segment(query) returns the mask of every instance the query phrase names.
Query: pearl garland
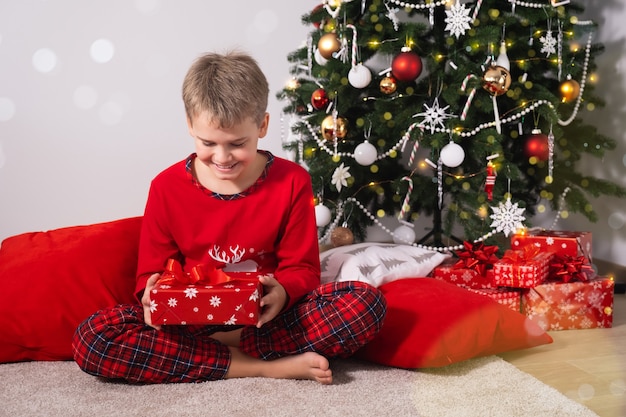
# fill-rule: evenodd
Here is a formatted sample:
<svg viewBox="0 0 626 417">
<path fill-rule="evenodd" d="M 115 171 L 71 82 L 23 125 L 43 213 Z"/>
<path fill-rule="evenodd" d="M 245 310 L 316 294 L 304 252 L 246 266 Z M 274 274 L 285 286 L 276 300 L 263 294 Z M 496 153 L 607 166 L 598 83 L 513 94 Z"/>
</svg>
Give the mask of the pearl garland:
<svg viewBox="0 0 626 417">
<path fill-rule="evenodd" d="M 581 103 L 584 90 L 586 83 L 587 74 L 590 57 L 591 42 L 592 38 L 591 32 L 588 37 L 587 43 L 585 51 L 585 57 L 583 65 L 583 70 L 581 78 L 579 94 L 573 111 L 569 119 L 565 120 L 558 120 L 558 123 L 563 126 L 567 126 L 574 120 L 577 115 Z M 584 21 L 583 24 L 587 24 Z"/>
<path fill-rule="evenodd" d="M 392 237 L 398 238 L 395 233 L 385 226 L 359 201 L 354 197 L 350 197 L 345 201 L 353 203 L 377 226 Z M 440 252 L 447 252 L 461 250 L 465 247 L 462 244 L 453 246 L 443 246 L 439 247 L 422 245 L 414 242 L 406 242 L 406 244 L 423 249 L 432 250 Z M 472 242 L 476 243 L 481 242 L 496 234 L 495 232 L 491 231 Z M 332 224 L 333 226 L 337 225 L 342 214 L 343 205 L 340 205 L 335 219 Z M 325 242 L 328 238 L 333 227 L 329 227 L 327 233 L 318 240 L 321 243 Z"/>
<path fill-rule="evenodd" d="M 428 9 L 426 8 L 434 9 L 435 7 L 442 6 L 448 3 L 448 0 L 441 0 L 434 3 L 426 4 L 413 4 L 402 1 L 396 0 L 389 0 L 389 2 L 394 4 L 403 8 L 420 9 Z"/>
</svg>

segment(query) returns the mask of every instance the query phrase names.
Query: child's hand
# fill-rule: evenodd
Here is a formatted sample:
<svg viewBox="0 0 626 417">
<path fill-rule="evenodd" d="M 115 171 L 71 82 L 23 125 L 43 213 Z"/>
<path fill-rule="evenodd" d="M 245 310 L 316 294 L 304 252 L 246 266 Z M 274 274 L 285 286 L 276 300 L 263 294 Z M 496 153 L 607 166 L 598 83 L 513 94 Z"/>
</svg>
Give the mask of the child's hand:
<svg viewBox="0 0 626 417">
<path fill-rule="evenodd" d="M 161 326 L 153 325 L 151 320 L 150 301 L 150 295 L 154 287 L 156 282 L 159 278 L 161 274 L 153 274 L 147 281 L 145 289 L 141 300 L 143 308 L 144 316 L 144 320 L 147 325 L 152 327 L 160 331 Z"/>
<path fill-rule="evenodd" d="M 261 299 L 261 304 L 262 312 L 256 326 L 259 328 L 264 324 L 270 321 L 280 313 L 284 307 L 287 301 L 287 294 L 283 286 L 272 276 L 264 276 L 259 277 L 259 280 L 264 287 L 264 295 Z"/>
</svg>

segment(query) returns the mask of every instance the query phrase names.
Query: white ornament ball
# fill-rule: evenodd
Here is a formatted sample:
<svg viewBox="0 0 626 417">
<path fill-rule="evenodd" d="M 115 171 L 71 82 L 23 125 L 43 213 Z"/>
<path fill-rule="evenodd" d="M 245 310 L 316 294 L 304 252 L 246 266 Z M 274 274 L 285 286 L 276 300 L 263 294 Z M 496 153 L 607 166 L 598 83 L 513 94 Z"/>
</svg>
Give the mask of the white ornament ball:
<svg viewBox="0 0 626 417">
<path fill-rule="evenodd" d="M 413 228 L 406 224 L 403 224 L 394 230 L 394 234 L 393 239 L 394 243 L 399 244 L 412 244 L 415 240 L 416 236 Z"/>
<path fill-rule="evenodd" d="M 330 209 L 322 204 L 317 204 L 315 207 L 315 215 L 317 227 L 323 227 L 329 224 L 331 220 L 331 213 Z"/>
<path fill-rule="evenodd" d="M 454 142 L 450 142 L 441 149 L 440 157 L 443 164 L 449 167 L 456 167 L 460 165 L 463 161 L 465 157 L 465 153 L 462 147 Z"/>
<path fill-rule="evenodd" d="M 319 50 L 320 49 L 316 49 L 314 54 L 314 58 L 317 64 L 321 66 L 325 66 L 328 62 L 328 61 L 329 60 L 322 56 Z"/>
<path fill-rule="evenodd" d="M 376 148 L 371 144 L 366 141 L 357 146 L 354 151 L 354 158 L 356 162 L 363 166 L 368 166 L 374 163 L 378 156 Z"/>
<path fill-rule="evenodd" d="M 348 81 L 353 87 L 361 89 L 366 87 L 370 84 L 372 77 L 370 70 L 366 66 L 362 64 L 358 64 L 351 68 L 348 74 Z"/>
</svg>

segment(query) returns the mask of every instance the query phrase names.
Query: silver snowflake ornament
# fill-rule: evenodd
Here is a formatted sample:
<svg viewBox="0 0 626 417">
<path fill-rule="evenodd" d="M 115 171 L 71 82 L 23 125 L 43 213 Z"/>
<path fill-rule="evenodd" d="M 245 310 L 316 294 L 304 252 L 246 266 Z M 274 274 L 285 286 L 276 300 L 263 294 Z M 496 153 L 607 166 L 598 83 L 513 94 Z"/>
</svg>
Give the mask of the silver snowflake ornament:
<svg viewBox="0 0 626 417">
<path fill-rule="evenodd" d="M 462 35 L 464 35 L 467 30 L 471 29 L 469 22 L 473 21 L 469 15 L 471 11 L 470 9 L 466 9 L 464 4 L 461 4 L 459 0 L 458 0 L 449 8 L 451 9 L 445 11 L 447 16 L 444 21 L 447 24 L 444 30 L 448 31 L 458 39 Z"/>
<path fill-rule="evenodd" d="M 455 115 L 446 113 L 446 110 L 451 106 L 440 107 L 437 97 L 430 108 L 425 102 L 424 104 L 425 112 L 414 114 L 413 117 L 424 117 L 424 119 L 417 125 L 422 128 L 427 127 L 430 131 L 432 135 L 438 125 L 442 128 L 445 128 L 444 121 L 449 118 L 455 117 Z"/>
<path fill-rule="evenodd" d="M 540 37 L 540 42 L 542 43 L 542 47 L 540 51 L 541 53 L 545 53 L 548 58 L 552 53 L 556 53 L 556 49 L 557 39 L 552 35 L 552 31 L 548 30 L 545 36 Z"/>
<path fill-rule="evenodd" d="M 497 232 L 503 232 L 506 237 L 520 229 L 523 228 L 523 223 L 525 219 L 524 212 L 526 208 L 520 208 L 517 203 L 512 203 L 509 196 L 504 204 L 502 202 L 496 207 L 491 207 L 493 212 L 490 216 L 493 221 L 490 226 L 493 229 Z"/>
</svg>

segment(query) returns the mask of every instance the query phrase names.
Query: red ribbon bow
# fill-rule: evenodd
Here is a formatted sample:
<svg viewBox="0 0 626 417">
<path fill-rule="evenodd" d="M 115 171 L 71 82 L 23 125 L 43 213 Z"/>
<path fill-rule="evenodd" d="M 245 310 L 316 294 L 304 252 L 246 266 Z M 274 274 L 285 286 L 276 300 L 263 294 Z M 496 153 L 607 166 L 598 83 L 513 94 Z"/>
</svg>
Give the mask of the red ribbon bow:
<svg viewBox="0 0 626 417">
<path fill-rule="evenodd" d="M 472 243 L 464 240 L 463 245 L 466 250 L 455 252 L 460 259 L 455 263 L 454 268 L 475 269 L 481 276 L 484 275 L 488 267 L 489 267 L 499 260 L 495 254 L 498 250 L 498 246 L 485 246 L 482 242 Z"/>
<path fill-rule="evenodd" d="M 225 283 L 233 279 L 222 270 L 214 267 L 210 267 L 201 264 L 193 267 L 189 273 L 186 273 L 179 262 L 174 259 L 168 259 L 164 270 L 158 282 L 160 284 L 167 284 L 176 283 L 186 285 L 198 284 L 213 285 L 217 285 Z"/>
<path fill-rule="evenodd" d="M 502 259 L 510 263 L 514 264 L 525 263 L 533 259 L 539 254 L 540 250 L 539 248 L 532 245 L 528 245 L 519 250 L 507 250 L 504 255 Z"/>
<path fill-rule="evenodd" d="M 550 265 L 550 275 L 566 283 L 577 280 L 581 282 L 588 282 L 589 278 L 594 276 L 595 272 L 588 260 L 585 256 L 574 257 L 567 255 L 556 254 L 553 259 Z"/>
</svg>

